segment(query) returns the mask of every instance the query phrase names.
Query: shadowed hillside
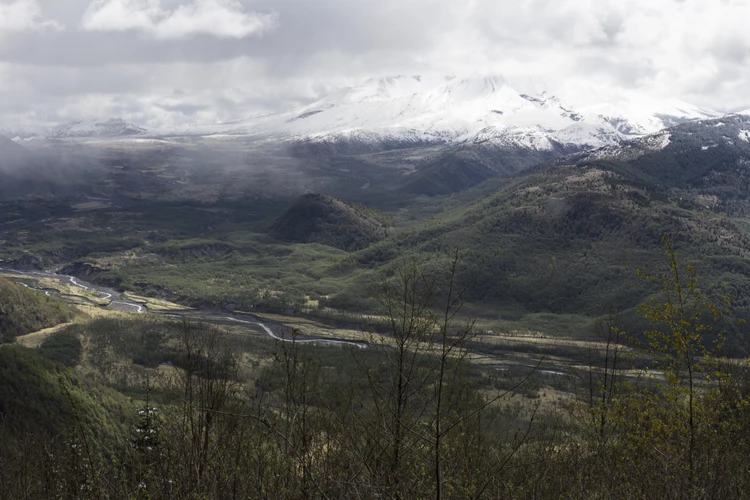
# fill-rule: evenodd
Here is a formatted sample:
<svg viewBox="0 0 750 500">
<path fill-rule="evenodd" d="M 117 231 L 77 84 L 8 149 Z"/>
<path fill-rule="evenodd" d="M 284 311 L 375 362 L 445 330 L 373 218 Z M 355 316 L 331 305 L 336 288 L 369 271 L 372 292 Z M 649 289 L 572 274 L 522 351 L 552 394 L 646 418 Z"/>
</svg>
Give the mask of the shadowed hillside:
<svg viewBox="0 0 750 500">
<path fill-rule="evenodd" d="M 307 243 L 318 243 L 350 251 L 361 249 L 386 237 L 387 231 L 385 225 L 362 208 L 356 207 L 325 195 L 309 194 L 301 197 L 271 225 L 271 231 L 278 238 L 286 242 Z"/>
<path fill-rule="evenodd" d="M 435 196 L 459 192 L 475 186 L 488 179 L 499 176 L 506 177 L 555 158 L 563 154 L 573 152 L 576 148 L 560 146 L 551 150 L 538 150 L 519 148 L 502 148 L 478 144 L 469 144 L 456 147 L 425 161 L 414 174 L 409 175 L 400 190 L 403 194 Z"/>
</svg>

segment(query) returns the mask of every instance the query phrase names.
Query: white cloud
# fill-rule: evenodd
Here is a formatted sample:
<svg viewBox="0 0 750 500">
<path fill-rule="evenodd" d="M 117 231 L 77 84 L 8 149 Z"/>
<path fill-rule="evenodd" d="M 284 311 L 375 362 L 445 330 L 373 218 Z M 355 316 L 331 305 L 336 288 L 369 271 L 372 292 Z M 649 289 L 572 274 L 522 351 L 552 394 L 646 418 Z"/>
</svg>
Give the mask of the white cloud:
<svg viewBox="0 0 750 500">
<path fill-rule="evenodd" d="M 42 16 L 41 8 L 37 0 L 16 0 L 9 2 L 0 2 L 0 33 L 7 31 L 47 30 L 61 30 L 63 27 L 57 21 L 46 19 Z"/>
<path fill-rule="evenodd" d="M 84 15 L 82 23 L 84 29 L 92 31 L 124 31 L 134 29 L 155 30 L 156 20 L 165 14 L 158 0 L 97 0 L 90 5 Z"/>
<path fill-rule="evenodd" d="M 517 79 L 529 77 L 549 82 L 551 88 L 582 83 L 625 90 L 636 90 L 655 97 L 674 97 L 723 110 L 738 109 L 750 103 L 746 89 L 750 82 L 750 35 L 745 23 L 750 16 L 750 0 L 470 0 L 463 16 L 457 17 L 454 26 L 442 39 L 444 43 L 436 46 L 429 59 L 435 64 L 458 66 L 463 69 L 485 68 Z"/>
<path fill-rule="evenodd" d="M 317 98 L 338 87 L 356 84 L 369 77 L 399 74 L 504 74 L 517 86 L 552 91 L 572 106 L 582 106 L 606 97 L 632 93 L 653 98 L 677 98 L 699 105 L 725 110 L 750 109 L 750 32 L 746 25 L 750 15 L 750 0 L 205 0 L 0 0 L 0 124 L 11 116 L 28 117 L 30 112 L 49 121 L 84 115 L 121 116 L 149 126 L 178 124 L 184 121 L 230 120 L 263 111 L 284 110 Z M 51 37 L 26 28 L 56 27 L 49 17 L 70 28 Z"/>
<path fill-rule="evenodd" d="M 164 8 L 160 0 L 96 0 L 87 8 L 82 20 L 83 29 L 90 31 L 120 31 L 137 30 L 145 32 L 159 39 L 179 39 L 192 37 L 198 35 L 211 35 L 216 37 L 240 39 L 253 35 L 260 35 L 274 28 L 278 23 L 277 17 L 274 13 L 265 14 L 246 12 L 237 0 L 195 0 L 189 4 L 179 6 L 172 10 Z"/>
</svg>

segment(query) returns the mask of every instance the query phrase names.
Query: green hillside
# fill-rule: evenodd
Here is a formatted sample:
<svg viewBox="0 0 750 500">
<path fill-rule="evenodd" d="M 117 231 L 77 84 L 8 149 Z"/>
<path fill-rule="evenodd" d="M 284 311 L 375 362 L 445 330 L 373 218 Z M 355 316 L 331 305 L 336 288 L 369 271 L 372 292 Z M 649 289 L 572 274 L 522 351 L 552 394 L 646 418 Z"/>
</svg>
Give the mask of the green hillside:
<svg viewBox="0 0 750 500">
<path fill-rule="evenodd" d="M 388 239 L 356 253 L 335 268 L 334 272 L 348 275 L 392 268 L 399 260 L 416 258 L 426 263 L 426 268 L 441 269 L 443 254 L 457 248 L 465 252 L 461 278 L 464 283 L 471 284 L 466 296 L 479 314 L 519 320 L 534 313 L 572 314 L 593 317 L 610 313 L 631 311 L 653 292 L 636 276 L 636 268 L 657 269 L 661 258 L 661 238 L 671 237 L 684 260 L 697 268 L 706 289 L 717 298 L 730 297 L 737 316 L 750 315 L 750 288 L 746 260 L 750 252 L 750 224 L 745 217 L 750 211 L 747 168 L 742 168 L 750 148 L 742 141 L 719 142 L 714 121 L 702 125 L 688 124 L 671 130 L 671 142 L 665 147 L 653 147 L 647 140 L 618 149 L 568 157 L 539 168 L 488 194 L 475 190 L 479 195 L 471 202 L 470 190 L 455 198 L 464 200 L 464 205 L 452 206 L 453 198 L 444 198 L 446 210 L 432 223 Z M 356 281 L 329 300 L 332 305 L 345 305 L 363 292 L 361 282 Z M 733 132 L 729 120 L 720 133 L 732 135 L 748 120 L 740 116 Z M 706 149 L 706 141 L 716 145 Z"/>
<path fill-rule="evenodd" d="M 21 285 L 0 277 L 0 343 L 14 341 L 15 337 L 57 325 L 71 319 L 71 313 L 58 302 L 36 291 L 28 289 Z"/>
</svg>

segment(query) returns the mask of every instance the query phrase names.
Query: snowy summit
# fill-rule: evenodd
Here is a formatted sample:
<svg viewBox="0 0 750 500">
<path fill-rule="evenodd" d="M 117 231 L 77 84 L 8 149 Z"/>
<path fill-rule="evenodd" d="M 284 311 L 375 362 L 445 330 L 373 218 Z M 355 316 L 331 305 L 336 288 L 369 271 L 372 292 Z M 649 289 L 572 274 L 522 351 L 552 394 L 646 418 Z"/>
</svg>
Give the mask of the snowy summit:
<svg viewBox="0 0 750 500">
<path fill-rule="evenodd" d="M 228 135 L 301 139 L 317 141 L 344 141 L 424 143 L 457 142 L 489 143 L 493 145 L 548 150 L 556 146 L 599 147 L 642 136 L 685 121 L 717 117 L 721 114 L 677 101 L 669 102 L 641 98 L 615 103 L 601 103 L 575 109 L 549 93 L 518 89 L 501 76 L 463 78 L 443 77 L 398 76 L 365 81 L 362 85 L 338 91 L 312 104 L 288 112 L 266 115 L 228 124 L 188 127 L 170 133 L 189 135 Z"/>
</svg>

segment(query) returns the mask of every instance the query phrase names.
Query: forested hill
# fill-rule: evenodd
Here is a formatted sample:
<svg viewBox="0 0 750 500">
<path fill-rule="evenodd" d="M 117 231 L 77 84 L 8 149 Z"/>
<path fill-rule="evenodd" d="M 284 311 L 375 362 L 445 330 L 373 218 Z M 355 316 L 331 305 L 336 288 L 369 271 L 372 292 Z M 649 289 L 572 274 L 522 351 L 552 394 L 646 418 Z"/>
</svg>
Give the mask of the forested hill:
<svg viewBox="0 0 750 500">
<path fill-rule="evenodd" d="M 383 223 L 361 207 L 345 203 L 332 197 L 318 194 L 307 194 L 297 199 L 291 207 L 272 223 L 271 232 L 278 238 L 286 242 L 309 243 L 318 243 L 346 250 L 358 250 L 385 238 L 388 230 Z"/>
<path fill-rule="evenodd" d="M 466 298 L 506 317 L 521 318 L 528 314 L 541 312 L 593 316 L 614 312 L 632 311 L 653 292 L 636 274 L 636 268 L 658 268 L 662 238 L 671 237 L 686 262 L 696 265 L 704 287 L 717 297 L 731 297 L 738 317 L 750 314 L 750 281 L 746 257 L 750 254 L 750 226 L 745 218 L 750 214 L 750 117 L 739 115 L 697 123 L 685 124 L 626 145 L 565 157 L 535 169 L 488 193 L 483 186 L 451 198 L 457 208 L 428 226 L 402 233 L 356 253 L 344 264 L 349 271 L 387 267 L 407 254 L 437 264 L 438 254 L 456 247 L 465 251 L 463 279 L 471 285 Z M 347 299 L 361 293 L 356 282 L 337 296 Z M 471 192 L 483 195 L 472 199 Z"/>
</svg>

